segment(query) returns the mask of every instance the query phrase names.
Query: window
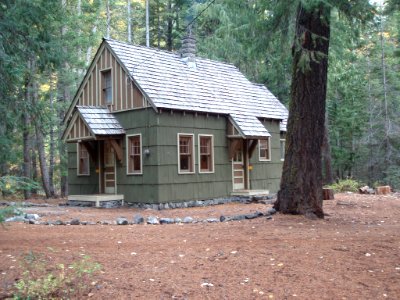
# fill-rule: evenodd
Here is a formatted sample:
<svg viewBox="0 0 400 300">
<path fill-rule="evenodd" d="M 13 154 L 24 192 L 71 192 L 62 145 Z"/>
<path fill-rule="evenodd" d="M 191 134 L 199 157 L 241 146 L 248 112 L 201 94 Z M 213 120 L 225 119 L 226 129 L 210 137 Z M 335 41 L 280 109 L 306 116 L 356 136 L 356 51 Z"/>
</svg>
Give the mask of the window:
<svg viewBox="0 0 400 300">
<path fill-rule="evenodd" d="M 281 161 L 283 161 L 285 157 L 285 146 L 286 148 L 285 143 L 286 145 L 285 139 L 280 139 L 280 153 Z"/>
<path fill-rule="evenodd" d="M 102 71 L 102 91 L 103 103 L 107 104 L 105 105 L 110 105 L 113 103 L 112 94 L 112 81 L 111 70 L 105 70 L 107 71 Z"/>
<path fill-rule="evenodd" d="M 198 142 L 199 148 L 199 173 L 207 173 L 214 172 L 213 146 L 213 136 L 211 135 L 199 135 L 199 144 Z"/>
<path fill-rule="evenodd" d="M 193 152 L 194 148 L 194 142 L 193 135 L 191 134 L 178 134 L 178 173 L 193 173 L 194 171 L 194 156 Z"/>
<path fill-rule="evenodd" d="M 262 161 L 269 161 L 271 160 L 270 153 L 270 138 L 268 137 L 269 138 L 259 140 L 259 160 Z"/>
<path fill-rule="evenodd" d="M 77 146 L 78 166 L 78 175 L 90 175 L 89 155 L 89 154 L 86 147 L 81 143 L 78 143 Z"/>
<path fill-rule="evenodd" d="M 142 158 L 141 139 L 141 135 L 139 134 L 137 135 L 132 135 L 127 137 L 127 174 L 142 174 Z"/>
</svg>

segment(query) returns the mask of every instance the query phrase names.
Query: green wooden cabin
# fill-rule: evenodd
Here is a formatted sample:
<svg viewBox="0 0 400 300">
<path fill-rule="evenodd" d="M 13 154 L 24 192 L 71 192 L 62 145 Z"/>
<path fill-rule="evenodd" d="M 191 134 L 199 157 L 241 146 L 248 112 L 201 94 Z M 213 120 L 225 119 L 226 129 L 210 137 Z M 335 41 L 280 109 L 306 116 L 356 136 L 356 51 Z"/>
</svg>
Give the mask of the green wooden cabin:
<svg viewBox="0 0 400 300">
<path fill-rule="evenodd" d="M 107 39 L 103 40 L 77 92 L 65 118 L 66 128 L 63 138 L 68 144 L 68 178 L 70 199 L 83 199 L 94 195 L 117 196 L 128 202 L 141 203 L 161 203 L 211 199 L 256 193 L 276 193 L 279 187 L 284 150 L 285 124 L 287 110 L 264 86 L 251 83 L 234 65 L 195 57 L 190 37 L 183 41 L 182 53 L 173 53 Z"/>
</svg>

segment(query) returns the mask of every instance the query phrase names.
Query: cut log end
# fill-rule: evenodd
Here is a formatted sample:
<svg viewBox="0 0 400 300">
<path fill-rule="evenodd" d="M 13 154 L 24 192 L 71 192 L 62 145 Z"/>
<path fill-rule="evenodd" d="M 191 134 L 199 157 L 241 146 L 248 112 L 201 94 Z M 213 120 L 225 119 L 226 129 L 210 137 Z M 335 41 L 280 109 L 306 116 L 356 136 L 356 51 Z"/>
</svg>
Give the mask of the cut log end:
<svg viewBox="0 0 400 300">
<path fill-rule="evenodd" d="M 391 187 L 389 186 L 378 186 L 376 189 L 376 194 L 379 195 L 383 195 L 390 194 L 391 190 Z"/>
<path fill-rule="evenodd" d="M 323 200 L 334 200 L 334 193 L 333 189 L 325 188 L 323 188 Z"/>
</svg>

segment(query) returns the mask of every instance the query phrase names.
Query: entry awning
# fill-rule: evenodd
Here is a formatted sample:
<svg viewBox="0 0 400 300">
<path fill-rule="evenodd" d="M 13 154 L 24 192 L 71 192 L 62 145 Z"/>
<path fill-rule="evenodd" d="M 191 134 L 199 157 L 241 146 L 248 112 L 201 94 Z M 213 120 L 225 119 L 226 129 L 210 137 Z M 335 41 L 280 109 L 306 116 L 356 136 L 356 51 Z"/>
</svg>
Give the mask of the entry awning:
<svg viewBox="0 0 400 300">
<path fill-rule="evenodd" d="M 70 122 L 63 135 L 63 141 L 72 142 L 80 140 L 88 140 L 99 139 L 110 136 L 115 136 L 124 135 L 125 131 L 113 114 L 112 115 L 107 107 L 89 106 L 76 106 L 76 109 Z"/>
<path fill-rule="evenodd" d="M 243 138 L 250 139 L 260 139 L 272 136 L 265 127 L 258 118 L 254 116 L 234 114 L 230 114 L 230 119 L 231 121 L 239 131 Z"/>
</svg>

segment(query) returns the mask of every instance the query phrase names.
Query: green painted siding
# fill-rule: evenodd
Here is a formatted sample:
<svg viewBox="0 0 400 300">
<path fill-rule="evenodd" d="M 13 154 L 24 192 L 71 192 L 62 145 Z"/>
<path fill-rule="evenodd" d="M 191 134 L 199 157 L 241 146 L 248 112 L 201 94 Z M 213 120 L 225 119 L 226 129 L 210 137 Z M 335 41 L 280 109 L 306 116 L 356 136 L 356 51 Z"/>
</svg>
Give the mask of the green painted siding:
<svg viewBox="0 0 400 300">
<path fill-rule="evenodd" d="M 68 156 L 68 191 L 70 195 L 76 194 L 83 195 L 91 194 L 95 194 L 99 193 L 98 182 L 99 184 L 99 178 L 96 172 L 95 166 L 94 162 L 90 159 L 90 176 L 77 176 L 77 146 L 74 142 L 73 144 L 67 144 Z"/>
<path fill-rule="evenodd" d="M 151 108 L 115 113 L 116 117 L 125 129 L 127 134 L 142 134 L 142 175 L 127 175 L 126 138 L 124 138 L 123 145 L 124 156 L 122 161 L 117 163 L 117 193 L 124 194 L 126 202 L 135 202 L 154 203 L 193 200 L 201 200 L 229 196 L 232 191 L 232 164 L 228 157 L 227 118 L 223 116 L 196 114 L 177 112 L 172 113 L 164 111 L 157 113 Z M 282 166 L 280 158 L 280 138 L 279 123 L 275 121 L 263 121 L 271 135 L 271 161 L 267 162 L 259 161 L 259 150 L 257 145 L 250 162 L 253 168 L 250 172 L 250 189 L 267 189 L 272 193 L 278 192 Z M 98 185 L 99 179 L 95 171 L 93 162 L 91 160 L 91 176 L 76 176 L 76 145 L 71 143 L 68 147 L 69 155 L 69 194 L 93 194 L 99 191 Z M 194 174 L 178 174 L 178 133 L 194 134 L 195 170 Z M 199 174 L 198 149 L 198 134 L 214 135 L 214 173 L 208 174 Z M 144 154 L 147 149 L 149 154 Z"/>
<path fill-rule="evenodd" d="M 267 120 L 262 123 L 268 130 L 271 135 L 270 141 L 271 145 L 271 161 L 259 161 L 259 146 L 257 146 L 250 160 L 250 164 L 254 167 L 250 172 L 250 188 L 256 190 L 261 189 L 259 190 L 265 189 L 270 191 L 270 193 L 277 193 L 279 189 L 281 175 L 283 163 L 280 157 L 280 132 L 279 123 L 275 121 L 271 120 Z"/>
</svg>

